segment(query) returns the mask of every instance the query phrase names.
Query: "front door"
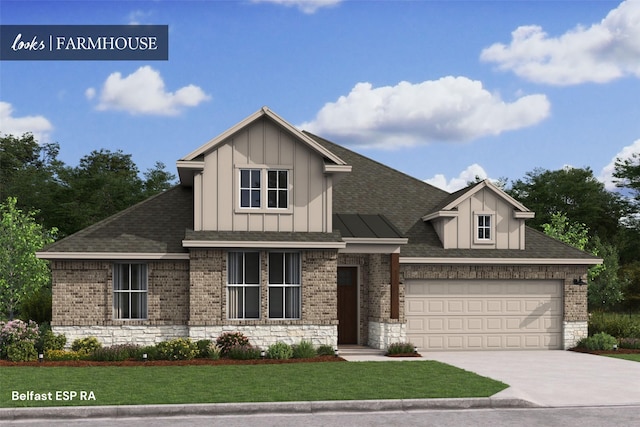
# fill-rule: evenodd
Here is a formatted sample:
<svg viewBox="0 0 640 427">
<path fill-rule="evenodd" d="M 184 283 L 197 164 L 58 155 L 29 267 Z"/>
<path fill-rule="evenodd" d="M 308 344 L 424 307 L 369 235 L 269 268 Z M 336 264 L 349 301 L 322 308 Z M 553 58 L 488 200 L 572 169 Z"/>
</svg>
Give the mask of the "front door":
<svg viewBox="0 0 640 427">
<path fill-rule="evenodd" d="M 358 271 L 358 267 L 338 267 L 337 281 L 338 293 L 337 297 L 338 305 L 338 312 L 337 314 L 339 323 L 338 328 L 338 344 L 357 344 L 358 336 L 358 321 L 357 298 L 357 292 L 358 280 L 357 275 Z"/>
</svg>

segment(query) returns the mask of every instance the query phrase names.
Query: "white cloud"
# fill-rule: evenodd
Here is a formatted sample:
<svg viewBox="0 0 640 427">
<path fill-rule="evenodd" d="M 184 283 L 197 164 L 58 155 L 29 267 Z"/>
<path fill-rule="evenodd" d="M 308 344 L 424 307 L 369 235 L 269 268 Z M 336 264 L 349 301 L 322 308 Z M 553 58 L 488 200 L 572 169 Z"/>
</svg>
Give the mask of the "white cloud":
<svg viewBox="0 0 640 427">
<path fill-rule="evenodd" d="M 148 17 L 149 19 L 152 15 L 152 12 L 147 12 L 140 10 L 137 10 L 130 12 L 128 16 L 128 21 L 129 25 L 140 25 L 148 21 Z"/>
<path fill-rule="evenodd" d="M 295 6 L 304 13 L 309 14 L 313 14 L 319 9 L 325 7 L 329 7 L 334 6 L 343 1 L 344 0 L 250 0 L 254 3 L 271 3 L 291 7 Z"/>
<path fill-rule="evenodd" d="M 503 101 L 500 96 L 484 89 L 481 82 L 462 77 L 448 77 L 416 84 L 401 82 L 396 85 L 375 88 L 369 83 L 357 83 L 348 95 L 342 96 L 335 102 L 325 104 L 312 121 L 301 124 L 300 128 L 329 137 L 339 138 L 341 143 L 386 148 L 424 144 L 435 141 L 466 141 L 488 135 L 496 135 L 505 131 L 518 129 L 536 124 L 548 117 L 551 106 L 545 95 L 538 94 L 523 96 L 511 103 Z"/>
<path fill-rule="evenodd" d="M 185 107 L 193 107 L 211 98 L 200 88 L 190 84 L 173 92 L 166 92 L 165 84 L 159 72 L 148 66 L 143 66 L 131 74 L 123 78 L 120 72 L 112 73 L 106 80 L 101 90 L 97 110 L 119 110 L 128 112 L 132 114 L 161 115 L 176 115 Z M 90 100 L 96 96 L 95 88 L 90 88 L 85 91 L 85 96 Z"/>
<path fill-rule="evenodd" d="M 540 26 L 532 25 L 518 27 L 512 34 L 512 40 L 508 46 L 501 43 L 496 43 L 482 51 L 481 60 L 497 63 L 500 69 L 512 71 L 519 76 L 535 82 L 557 85 L 569 85 L 590 82 L 603 83 L 627 75 L 634 75 L 640 78 L 640 1 L 630 0 L 622 3 L 601 21 L 588 27 L 578 26 L 558 37 L 549 37 Z"/>
<path fill-rule="evenodd" d="M 479 165 L 474 163 L 461 172 L 458 176 L 447 181 L 446 177 L 442 174 L 437 174 L 433 177 L 424 181 L 429 184 L 451 193 L 468 186 L 468 182 L 475 182 L 477 178 L 484 179 L 488 178 L 486 171 Z"/>
<path fill-rule="evenodd" d="M 32 116 L 14 117 L 13 113 L 13 108 L 11 104 L 6 102 L 0 101 L 0 134 L 5 135 L 12 135 L 16 137 L 20 137 L 26 133 L 32 133 L 37 141 L 41 142 L 48 142 L 49 134 L 54 128 L 49 120 L 42 116 Z"/>
<path fill-rule="evenodd" d="M 613 176 L 615 169 L 615 163 L 618 158 L 623 161 L 631 158 L 633 154 L 640 154 L 640 138 L 630 145 L 625 147 L 613 157 L 610 163 L 603 168 L 598 179 L 604 183 L 606 190 L 613 191 L 618 189 L 615 183 L 615 179 Z"/>
</svg>

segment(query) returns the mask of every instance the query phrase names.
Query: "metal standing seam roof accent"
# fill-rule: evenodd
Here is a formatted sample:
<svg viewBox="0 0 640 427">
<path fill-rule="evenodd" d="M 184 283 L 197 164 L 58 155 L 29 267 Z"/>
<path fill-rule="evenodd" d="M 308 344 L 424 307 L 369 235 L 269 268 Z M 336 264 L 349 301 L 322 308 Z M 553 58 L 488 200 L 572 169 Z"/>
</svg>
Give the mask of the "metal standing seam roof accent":
<svg viewBox="0 0 640 427">
<path fill-rule="evenodd" d="M 403 236 L 391 222 L 383 215 L 340 214 L 333 214 L 333 224 L 335 229 L 339 230 L 342 237 L 349 238 L 402 238 Z"/>
</svg>

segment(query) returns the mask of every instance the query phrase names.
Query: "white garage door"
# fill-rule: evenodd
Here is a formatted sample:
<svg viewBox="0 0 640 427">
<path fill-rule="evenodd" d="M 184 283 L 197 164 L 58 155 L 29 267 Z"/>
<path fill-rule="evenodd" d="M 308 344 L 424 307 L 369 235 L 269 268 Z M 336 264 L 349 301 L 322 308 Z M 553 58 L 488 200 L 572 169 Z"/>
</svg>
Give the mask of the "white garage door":
<svg viewBox="0 0 640 427">
<path fill-rule="evenodd" d="M 407 340 L 422 350 L 475 350 L 498 349 L 560 349 L 562 329 L 562 281 L 521 280 L 517 281 L 485 280 L 452 281 L 448 280 L 408 280 L 405 284 L 406 298 Z"/>
</svg>

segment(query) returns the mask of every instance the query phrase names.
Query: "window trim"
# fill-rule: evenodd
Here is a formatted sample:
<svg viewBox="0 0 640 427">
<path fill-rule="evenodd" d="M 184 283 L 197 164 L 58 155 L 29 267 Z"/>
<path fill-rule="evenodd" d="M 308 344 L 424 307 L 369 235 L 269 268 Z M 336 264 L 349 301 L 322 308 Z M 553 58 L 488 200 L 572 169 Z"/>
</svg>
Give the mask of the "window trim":
<svg viewBox="0 0 640 427">
<path fill-rule="evenodd" d="M 113 320 L 124 321 L 131 321 L 148 320 L 149 316 L 149 269 L 147 263 L 133 262 L 129 263 L 123 262 L 119 262 L 112 265 L 112 316 Z M 131 269 L 132 265 L 137 265 L 145 268 L 141 276 L 144 280 L 144 289 L 132 289 L 131 284 Z M 144 294 L 144 317 L 131 317 L 132 311 L 132 294 Z M 128 306 L 129 317 L 119 317 L 118 313 L 120 309 L 116 307 L 116 295 L 120 295 L 123 294 L 129 294 L 129 308 Z M 120 277 L 120 273 L 116 270 L 128 265 L 128 289 L 116 289 L 116 282 Z"/>
<path fill-rule="evenodd" d="M 227 254 L 227 262 L 226 266 L 227 271 L 226 280 L 226 316 L 227 320 L 249 321 L 253 321 L 261 319 L 262 303 L 261 305 L 262 295 L 261 296 L 262 290 L 261 284 L 262 280 L 262 254 L 258 251 L 229 251 Z M 249 253 L 258 254 L 258 283 L 246 283 L 246 254 Z M 231 271 L 231 258 L 232 254 L 242 254 L 243 269 L 242 278 L 242 283 L 231 283 L 230 277 Z M 232 317 L 231 315 L 232 311 L 238 311 L 236 306 L 236 310 L 231 310 L 230 288 L 238 288 L 242 290 L 243 303 L 242 312 L 244 317 Z M 258 298 L 257 317 L 247 317 L 246 315 L 247 311 L 246 288 L 258 288 Z"/>
<path fill-rule="evenodd" d="M 260 210 L 264 206 L 263 201 L 263 193 L 262 188 L 264 180 L 262 175 L 263 175 L 261 168 L 238 168 L 238 175 L 239 179 L 238 183 L 239 193 L 239 198 L 238 202 L 240 209 Z M 249 187 L 242 187 L 242 175 L 244 171 L 249 171 Z M 259 177 L 260 181 L 258 187 L 253 187 L 253 183 L 252 178 L 253 172 L 259 172 Z M 242 206 L 243 199 L 242 197 L 243 191 L 249 191 L 249 206 Z M 260 198 L 259 196 L 258 206 L 253 206 L 253 202 L 252 193 L 255 191 L 259 191 Z"/>
<path fill-rule="evenodd" d="M 270 320 L 302 320 L 302 255 L 300 252 L 288 251 L 268 251 L 267 282 L 267 315 Z M 282 254 L 282 283 L 271 283 L 271 254 Z M 271 289 L 282 289 L 282 317 L 272 317 L 270 304 L 271 298 Z M 287 254 L 297 255 L 297 269 L 294 283 L 287 283 L 285 272 L 287 268 Z M 286 289 L 298 289 L 296 306 L 293 310 L 299 314 L 295 317 L 287 317 L 288 311 L 286 301 Z"/>
<path fill-rule="evenodd" d="M 235 184 L 235 192 L 238 198 L 235 204 L 235 213 L 248 213 L 293 214 L 293 187 L 292 185 L 293 167 L 289 165 L 254 165 L 243 164 L 241 165 L 235 165 L 235 175 L 237 180 Z M 242 190 L 246 188 L 241 187 L 241 173 L 246 170 L 260 170 L 260 207 L 254 207 L 242 206 Z M 286 191 L 287 199 L 287 208 L 273 207 L 269 207 L 269 172 L 287 172 L 287 180 L 286 189 L 270 189 L 273 190 L 281 190 Z"/>
<path fill-rule="evenodd" d="M 473 240 L 475 244 L 491 244 L 495 243 L 495 212 L 480 211 L 478 212 L 474 212 Z M 489 238 L 480 237 L 480 231 L 481 229 L 489 231 Z M 489 225 L 480 225 L 480 218 L 489 218 Z"/>
</svg>

